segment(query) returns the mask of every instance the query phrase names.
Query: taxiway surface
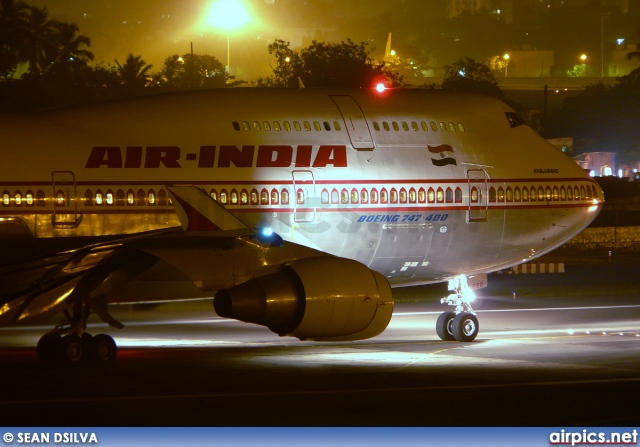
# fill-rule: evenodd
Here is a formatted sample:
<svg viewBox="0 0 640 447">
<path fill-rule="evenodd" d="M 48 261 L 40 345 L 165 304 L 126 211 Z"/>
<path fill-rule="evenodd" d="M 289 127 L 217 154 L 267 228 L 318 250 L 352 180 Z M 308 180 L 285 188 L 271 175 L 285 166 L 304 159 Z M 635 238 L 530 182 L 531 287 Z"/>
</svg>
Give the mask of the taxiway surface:
<svg viewBox="0 0 640 447">
<path fill-rule="evenodd" d="M 481 331 L 475 342 L 440 342 L 435 332 L 435 320 L 445 307 L 425 288 L 396 289 L 396 307 L 390 326 L 380 337 L 358 343 L 313 343 L 278 337 L 262 327 L 217 318 L 209 301 L 119 308 L 113 313 L 127 325 L 121 332 L 96 322 L 90 331 L 111 333 L 119 344 L 119 359 L 110 367 L 43 367 L 37 364 L 34 344 L 49 327 L 0 328 L 0 421 L 7 426 L 521 426 L 640 425 L 640 292 L 637 256 L 610 259 L 606 257 L 554 259 L 566 262 L 566 273 L 530 275 L 490 275 L 489 287 L 480 291 L 477 309 Z"/>
</svg>

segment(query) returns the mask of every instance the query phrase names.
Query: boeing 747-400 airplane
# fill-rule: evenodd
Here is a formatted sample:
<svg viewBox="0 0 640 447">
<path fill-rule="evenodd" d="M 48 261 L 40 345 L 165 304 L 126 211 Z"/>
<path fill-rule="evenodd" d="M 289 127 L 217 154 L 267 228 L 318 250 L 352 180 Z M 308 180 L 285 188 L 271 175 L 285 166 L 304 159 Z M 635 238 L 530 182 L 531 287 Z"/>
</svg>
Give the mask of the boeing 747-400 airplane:
<svg viewBox="0 0 640 447">
<path fill-rule="evenodd" d="M 89 356 L 104 363 L 114 360 L 117 348 L 111 336 L 87 334 L 86 321 L 92 312 L 115 327 L 122 325 L 109 314 L 108 303 L 118 302 L 118 288 L 161 260 L 182 271 L 199 289 L 215 291 L 214 306 L 219 315 L 267 326 L 278 334 L 313 340 L 356 340 L 375 336 L 387 327 L 393 308 L 392 287 L 450 281 L 450 295 L 442 300 L 456 309 L 442 313 L 435 329 L 442 340 L 471 341 L 480 327 L 471 305 L 472 289 L 486 284 L 486 273 L 517 265 L 553 250 L 579 233 L 595 218 L 603 203 L 603 192 L 579 165 L 538 136 L 511 108 L 493 98 L 434 90 L 289 90 L 244 88 L 173 93 L 0 118 L 0 235 L 5 238 L 0 276 L 0 325 L 23 324 L 61 312 L 65 320 L 41 339 L 37 351 L 43 360 L 61 358 L 73 362 Z"/>
</svg>

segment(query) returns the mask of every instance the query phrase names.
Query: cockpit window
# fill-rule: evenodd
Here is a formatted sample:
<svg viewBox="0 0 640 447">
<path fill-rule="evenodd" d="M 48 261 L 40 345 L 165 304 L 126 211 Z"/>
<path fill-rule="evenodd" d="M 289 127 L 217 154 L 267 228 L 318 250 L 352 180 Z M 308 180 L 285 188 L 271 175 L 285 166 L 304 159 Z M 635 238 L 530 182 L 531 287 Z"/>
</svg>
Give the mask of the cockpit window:
<svg viewBox="0 0 640 447">
<path fill-rule="evenodd" d="M 509 123 L 511 128 L 514 128 L 523 125 L 527 125 L 524 121 L 517 113 L 513 112 L 505 112 L 505 114 Z"/>
</svg>

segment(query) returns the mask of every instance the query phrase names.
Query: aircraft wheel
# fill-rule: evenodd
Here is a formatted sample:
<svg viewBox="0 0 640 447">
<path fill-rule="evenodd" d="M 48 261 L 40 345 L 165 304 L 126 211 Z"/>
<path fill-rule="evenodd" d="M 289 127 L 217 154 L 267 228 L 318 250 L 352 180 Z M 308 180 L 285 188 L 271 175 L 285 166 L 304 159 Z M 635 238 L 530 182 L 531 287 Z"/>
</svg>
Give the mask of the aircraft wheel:
<svg viewBox="0 0 640 447">
<path fill-rule="evenodd" d="M 60 351 L 61 359 L 64 363 L 71 364 L 76 364 L 83 360 L 86 354 L 86 350 L 84 348 L 85 343 L 83 343 L 81 337 L 76 334 L 69 334 L 61 339 Z"/>
<path fill-rule="evenodd" d="M 438 318 L 436 324 L 436 331 L 438 336 L 444 341 L 452 341 L 456 339 L 453 332 L 453 321 L 455 317 L 455 313 L 450 311 L 446 311 L 441 314 Z"/>
<path fill-rule="evenodd" d="M 55 363 L 58 359 L 58 354 L 62 339 L 59 334 L 53 333 L 47 333 L 41 337 L 37 345 L 37 358 L 40 363 L 47 365 Z"/>
<path fill-rule="evenodd" d="M 453 327 L 453 335 L 456 340 L 463 342 L 471 341 L 475 339 L 479 331 L 479 324 L 475 315 L 467 312 L 464 312 L 457 315 L 453 320 L 452 329 Z"/>
<path fill-rule="evenodd" d="M 105 334 L 99 334 L 92 338 L 91 351 L 91 356 L 93 361 L 100 366 L 106 366 L 112 363 L 117 358 L 117 347 L 113 338 Z"/>
</svg>

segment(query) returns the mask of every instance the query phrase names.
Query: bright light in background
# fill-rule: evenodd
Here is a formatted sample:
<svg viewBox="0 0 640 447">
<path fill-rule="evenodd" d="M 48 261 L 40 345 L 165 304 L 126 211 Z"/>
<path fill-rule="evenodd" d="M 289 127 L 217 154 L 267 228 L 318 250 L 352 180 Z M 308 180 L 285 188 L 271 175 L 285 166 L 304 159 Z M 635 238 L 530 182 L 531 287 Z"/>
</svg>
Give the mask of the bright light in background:
<svg viewBox="0 0 640 447">
<path fill-rule="evenodd" d="M 227 31 L 234 30 L 247 24 L 250 20 L 247 10 L 243 4 L 238 0 L 219 0 L 212 5 L 206 18 L 206 23 L 207 25 L 223 29 Z"/>
<path fill-rule="evenodd" d="M 377 92 L 378 91 L 380 93 L 384 92 L 386 90 L 386 86 L 382 83 L 378 83 L 375 88 Z"/>
</svg>

